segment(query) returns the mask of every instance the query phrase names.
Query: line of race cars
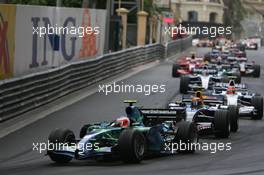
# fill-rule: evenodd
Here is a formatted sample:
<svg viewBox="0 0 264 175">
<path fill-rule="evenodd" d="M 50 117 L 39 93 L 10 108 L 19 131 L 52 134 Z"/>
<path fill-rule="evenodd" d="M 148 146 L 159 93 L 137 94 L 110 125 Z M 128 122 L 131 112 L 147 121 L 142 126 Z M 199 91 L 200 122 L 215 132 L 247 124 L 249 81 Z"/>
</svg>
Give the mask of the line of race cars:
<svg viewBox="0 0 264 175">
<path fill-rule="evenodd" d="M 189 153 L 195 153 L 195 144 L 199 143 L 199 138 L 213 135 L 217 138 L 228 138 L 231 132 L 237 132 L 239 128 L 239 117 L 249 116 L 253 119 L 258 120 L 262 119 L 263 115 L 263 97 L 256 93 L 250 91 L 245 84 L 241 84 L 241 76 L 246 76 L 260 77 L 260 65 L 248 61 L 245 51 L 230 46 L 220 50 L 214 49 L 203 57 L 196 57 L 194 53 L 189 57 L 178 59 L 172 67 L 172 77 L 180 77 L 180 92 L 182 96 L 181 100 L 169 102 L 167 108 L 161 109 L 157 109 L 143 108 L 135 106 L 136 101 L 132 100 L 125 101 L 128 105 L 125 110 L 127 116 L 123 116 L 111 122 L 103 122 L 91 124 L 86 124 L 81 128 L 79 138 L 76 138 L 73 132 L 67 129 L 57 129 L 51 132 L 48 138 L 50 144 L 47 154 L 52 160 L 58 163 L 66 163 L 74 159 L 80 160 L 93 159 L 117 158 L 127 163 L 139 163 L 145 156 L 175 154 L 176 152 Z M 178 148 L 172 151 L 164 146 L 171 144 L 178 144 Z M 187 149 L 180 149 L 182 144 L 188 145 Z"/>
<path fill-rule="evenodd" d="M 193 46 L 200 47 L 219 47 L 219 48 L 226 44 L 226 43 L 230 44 L 231 43 L 232 45 L 232 41 L 227 39 L 223 37 L 219 37 L 219 38 L 213 40 L 207 39 L 209 38 L 193 39 L 192 44 Z M 240 42 L 235 43 L 236 45 L 240 45 L 241 46 L 245 49 L 250 50 L 258 50 L 261 40 L 259 37 L 254 36 L 246 39 L 241 39 Z"/>
<path fill-rule="evenodd" d="M 213 48 L 211 52 L 207 53 L 204 57 L 196 57 L 194 53 L 189 57 L 182 58 L 176 61 L 172 68 L 172 77 L 180 77 L 180 91 L 183 95 L 181 102 L 173 102 L 169 104 L 170 109 L 176 109 L 180 106 L 186 106 L 187 110 L 187 121 L 196 121 L 199 133 L 213 133 L 217 137 L 222 137 L 227 138 L 230 134 L 230 132 L 237 132 L 239 126 L 238 121 L 238 117 L 250 117 L 253 119 L 259 120 L 263 118 L 263 97 L 256 93 L 250 91 L 246 84 L 241 84 L 241 76 L 252 76 L 256 78 L 260 76 L 260 65 L 248 61 L 245 50 L 233 45 L 229 45 L 221 48 L 220 50 Z M 221 122 L 218 118 L 219 111 L 221 111 Z M 217 123 L 221 123 L 221 127 L 217 124 Z"/>
</svg>

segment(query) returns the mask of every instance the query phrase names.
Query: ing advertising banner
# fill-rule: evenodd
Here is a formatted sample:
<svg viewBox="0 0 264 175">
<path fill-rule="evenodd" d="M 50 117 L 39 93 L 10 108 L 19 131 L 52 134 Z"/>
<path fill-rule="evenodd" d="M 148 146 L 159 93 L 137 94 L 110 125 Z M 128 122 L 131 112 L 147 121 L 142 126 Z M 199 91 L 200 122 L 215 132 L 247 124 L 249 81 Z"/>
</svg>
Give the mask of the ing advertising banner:
<svg viewBox="0 0 264 175">
<path fill-rule="evenodd" d="M 16 45 L 14 69 L 14 75 L 21 75 L 33 72 L 36 72 L 53 67 L 57 67 L 71 62 L 98 57 L 103 54 L 105 37 L 106 11 L 97 9 L 73 8 L 62 8 L 35 6 L 25 6 L 17 5 L 16 26 L 20 29 L 16 31 Z M 41 31 L 44 34 L 40 35 Z"/>
<path fill-rule="evenodd" d="M 1 5 L 0 6 L 0 80 L 13 77 L 41 71 L 67 64 L 71 62 L 98 57 L 103 54 L 104 49 L 105 37 L 106 10 L 81 8 L 62 8 L 42 6 L 20 5 Z"/>
<path fill-rule="evenodd" d="M 15 40 L 16 10 L 16 6 L 14 5 L 0 5 L 0 79 L 2 79 L 9 78 L 13 76 L 13 70 L 15 46 Z"/>
</svg>

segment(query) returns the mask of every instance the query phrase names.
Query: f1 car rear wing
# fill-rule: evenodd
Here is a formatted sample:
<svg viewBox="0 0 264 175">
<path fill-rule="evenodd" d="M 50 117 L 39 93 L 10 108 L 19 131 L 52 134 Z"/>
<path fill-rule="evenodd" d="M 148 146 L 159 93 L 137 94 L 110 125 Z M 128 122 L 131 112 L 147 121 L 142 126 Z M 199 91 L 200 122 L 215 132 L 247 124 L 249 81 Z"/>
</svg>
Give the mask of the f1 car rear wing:
<svg viewBox="0 0 264 175">
<path fill-rule="evenodd" d="M 211 105 L 209 106 L 219 104 L 224 104 L 224 97 L 220 95 L 212 95 L 210 96 L 205 96 L 204 100 L 203 98 L 203 103 L 206 105 Z M 192 95 L 183 95 L 182 100 L 183 103 L 191 103 L 192 101 Z"/>
<path fill-rule="evenodd" d="M 200 68 L 199 70 L 199 68 L 195 68 L 193 69 L 193 73 L 197 74 L 201 74 L 205 72 L 210 75 L 214 75 L 218 73 L 218 71 L 216 69 L 208 67 L 207 69 Z"/>
<path fill-rule="evenodd" d="M 229 87 L 229 83 L 216 83 L 214 86 L 214 88 L 218 88 L 227 89 Z M 238 90 L 248 90 L 246 84 L 234 84 L 234 87 Z"/>
<path fill-rule="evenodd" d="M 145 119 L 164 120 L 164 121 L 167 120 L 177 121 L 183 119 L 183 117 L 185 117 L 186 112 L 184 107 L 178 107 L 174 109 L 153 109 L 149 108 L 141 109 L 140 110 L 142 114 L 145 118 Z"/>
<path fill-rule="evenodd" d="M 244 62 L 247 61 L 247 58 L 243 57 L 229 56 L 228 55 L 227 60 L 232 61 Z"/>
</svg>

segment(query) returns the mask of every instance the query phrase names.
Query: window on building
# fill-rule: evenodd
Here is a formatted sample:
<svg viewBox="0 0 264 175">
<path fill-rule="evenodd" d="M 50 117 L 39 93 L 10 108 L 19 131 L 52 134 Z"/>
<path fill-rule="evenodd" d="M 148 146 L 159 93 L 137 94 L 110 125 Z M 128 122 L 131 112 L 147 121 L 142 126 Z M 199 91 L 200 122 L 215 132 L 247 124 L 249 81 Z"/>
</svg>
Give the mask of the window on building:
<svg viewBox="0 0 264 175">
<path fill-rule="evenodd" d="M 208 2 L 215 3 L 219 3 L 220 4 L 221 3 L 220 0 L 211 0 Z"/>
<path fill-rule="evenodd" d="M 209 21 L 211 23 L 216 23 L 217 21 L 217 13 L 213 12 L 211 14 L 210 12 Z"/>
<path fill-rule="evenodd" d="M 188 21 L 193 22 L 199 21 L 198 20 L 198 13 L 195 11 L 189 11 L 188 14 Z"/>
</svg>

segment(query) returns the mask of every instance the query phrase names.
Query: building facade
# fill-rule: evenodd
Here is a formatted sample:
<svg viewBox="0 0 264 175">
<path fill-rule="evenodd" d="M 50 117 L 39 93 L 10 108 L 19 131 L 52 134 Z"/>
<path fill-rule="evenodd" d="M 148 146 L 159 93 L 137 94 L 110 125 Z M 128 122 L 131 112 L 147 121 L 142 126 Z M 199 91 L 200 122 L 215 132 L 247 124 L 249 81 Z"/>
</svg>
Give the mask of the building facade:
<svg viewBox="0 0 264 175">
<path fill-rule="evenodd" d="M 222 0 L 171 0 L 171 8 L 174 13 L 176 21 L 181 22 L 199 22 L 212 23 L 223 24 L 224 4 Z"/>
</svg>

